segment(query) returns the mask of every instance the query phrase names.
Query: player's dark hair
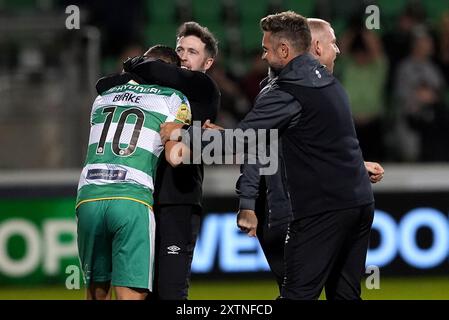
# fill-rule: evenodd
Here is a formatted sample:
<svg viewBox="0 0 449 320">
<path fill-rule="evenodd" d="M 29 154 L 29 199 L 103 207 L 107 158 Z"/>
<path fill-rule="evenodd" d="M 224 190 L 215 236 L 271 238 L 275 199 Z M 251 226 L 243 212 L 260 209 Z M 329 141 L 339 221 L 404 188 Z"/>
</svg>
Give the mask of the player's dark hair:
<svg viewBox="0 0 449 320">
<path fill-rule="evenodd" d="M 170 47 L 163 45 L 158 44 L 158 45 L 153 46 L 143 55 L 146 57 L 156 59 L 160 59 L 168 63 L 178 65 L 176 66 L 181 66 L 181 61 L 178 55 L 174 49 Z"/>
<path fill-rule="evenodd" d="M 207 27 L 202 26 L 196 22 L 190 21 L 191 22 L 186 22 L 181 25 L 178 30 L 177 35 L 177 39 L 188 36 L 195 36 L 199 38 L 205 45 L 206 51 L 211 58 L 215 58 L 218 53 L 218 42 L 214 36 Z"/>
<path fill-rule="evenodd" d="M 266 32 L 271 32 L 274 37 L 281 38 L 285 38 L 298 52 L 306 52 L 309 50 L 311 43 L 311 33 L 306 18 L 292 11 L 287 11 L 280 13 L 269 15 L 261 19 L 260 24 L 261 29 Z"/>
</svg>

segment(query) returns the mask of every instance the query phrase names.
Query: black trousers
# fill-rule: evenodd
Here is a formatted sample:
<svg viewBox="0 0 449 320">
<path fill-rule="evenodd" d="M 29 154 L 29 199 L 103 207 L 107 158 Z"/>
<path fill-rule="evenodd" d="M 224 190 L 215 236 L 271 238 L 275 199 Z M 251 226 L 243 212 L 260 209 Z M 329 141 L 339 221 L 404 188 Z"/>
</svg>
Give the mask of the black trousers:
<svg viewBox="0 0 449 320">
<path fill-rule="evenodd" d="M 368 249 L 370 232 L 374 215 L 374 204 L 360 207 L 323 213 L 294 220 L 290 223 L 285 250 L 285 278 L 281 293 L 282 297 L 287 299 L 302 300 L 318 299 L 324 286 L 327 300 L 343 299 L 347 300 L 360 299 L 361 289 L 360 283 L 364 272 L 367 251 Z"/>
<path fill-rule="evenodd" d="M 271 271 L 275 278 L 279 288 L 280 293 L 284 277 L 284 246 L 288 228 L 288 224 L 284 224 L 269 228 L 268 225 L 268 207 L 263 194 L 256 202 L 256 215 L 258 219 L 257 234 L 257 238 L 261 246 L 268 263 Z"/>
<path fill-rule="evenodd" d="M 200 227 L 201 213 L 201 207 L 193 205 L 161 205 L 155 207 L 156 233 L 155 282 L 155 286 L 152 298 L 164 300 L 186 300 L 188 296 L 188 291 L 190 282 L 191 266 L 195 246 Z"/>
</svg>

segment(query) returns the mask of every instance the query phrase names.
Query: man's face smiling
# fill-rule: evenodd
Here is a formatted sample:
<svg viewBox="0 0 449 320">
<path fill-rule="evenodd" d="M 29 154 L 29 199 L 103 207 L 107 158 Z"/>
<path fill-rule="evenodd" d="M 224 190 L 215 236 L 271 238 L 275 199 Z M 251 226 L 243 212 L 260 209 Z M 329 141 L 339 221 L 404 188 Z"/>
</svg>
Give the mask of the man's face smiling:
<svg viewBox="0 0 449 320">
<path fill-rule="evenodd" d="M 213 62 L 213 59 L 209 57 L 206 51 L 205 47 L 205 43 L 202 42 L 200 38 L 190 35 L 191 36 L 180 37 L 177 42 L 176 51 L 181 59 L 181 63 L 182 67 L 186 68 L 193 71 L 199 71 L 204 72 L 209 69 Z"/>
<path fill-rule="evenodd" d="M 273 37 L 272 32 L 264 32 L 262 42 L 263 53 L 262 56 L 262 60 L 266 61 L 272 70 L 276 73 L 280 71 L 284 66 L 281 58 L 278 51 L 278 42 L 277 38 Z"/>
</svg>

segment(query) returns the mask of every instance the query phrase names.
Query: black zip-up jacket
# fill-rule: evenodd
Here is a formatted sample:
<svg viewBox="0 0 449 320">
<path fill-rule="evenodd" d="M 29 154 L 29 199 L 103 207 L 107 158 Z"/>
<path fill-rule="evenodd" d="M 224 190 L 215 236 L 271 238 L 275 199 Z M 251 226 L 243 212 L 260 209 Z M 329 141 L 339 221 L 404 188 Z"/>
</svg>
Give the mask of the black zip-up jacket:
<svg viewBox="0 0 449 320">
<path fill-rule="evenodd" d="M 374 201 L 371 187 L 357 139 L 347 96 L 342 86 L 322 65 L 308 53 L 295 58 L 264 88 L 256 99 L 255 106 L 239 125 L 240 128 L 279 128 L 282 139 L 282 147 L 279 160 L 280 164 L 277 174 L 266 177 L 269 211 L 269 220 L 273 226 L 280 221 L 286 221 L 292 213 L 284 201 L 289 198 L 293 213 L 293 218 L 368 204 Z M 258 195 L 259 177 L 257 165 L 244 165 L 237 185 L 241 209 L 254 209 L 256 199 Z M 285 196 L 270 199 L 270 194 L 281 193 Z"/>
</svg>

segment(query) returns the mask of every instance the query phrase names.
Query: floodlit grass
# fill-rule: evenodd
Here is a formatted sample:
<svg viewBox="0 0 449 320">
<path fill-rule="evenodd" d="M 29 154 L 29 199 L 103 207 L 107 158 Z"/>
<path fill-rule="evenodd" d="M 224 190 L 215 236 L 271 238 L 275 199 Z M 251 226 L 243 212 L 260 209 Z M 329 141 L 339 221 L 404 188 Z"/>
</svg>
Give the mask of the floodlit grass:
<svg viewBox="0 0 449 320">
<path fill-rule="evenodd" d="M 189 299 L 196 300 L 274 300 L 279 295 L 278 288 L 275 282 L 270 280 L 258 280 L 244 280 L 240 281 L 236 280 L 224 280 L 211 282 L 203 281 L 192 281 L 190 290 L 189 291 Z"/>
<path fill-rule="evenodd" d="M 368 300 L 449 300 L 449 277 L 423 277 L 421 278 L 393 278 L 381 279 L 380 284 L 380 289 L 376 290 L 369 290 L 363 285 L 362 298 Z"/>
<path fill-rule="evenodd" d="M 84 299 L 85 295 L 84 290 L 68 290 L 64 287 L 51 286 L 47 287 L 31 287 L 27 288 L 17 287 L 6 287 L 0 288 L 0 299 L 3 300 L 77 300 Z"/>
<path fill-rule="evenodd" d="M 362 298 L 368 300 L 449 300 L 449 278 L 437 277 L 426 277 L 422 278 L 385 278 L 380 280 L 380 289 L 367 290 L 363 282 L 362 289 L 363 287 Z M 215 281 L 193 280 L 191 286 L 189 299 L 194 300 L 272 300 L 276 298 L 278 294 L 274 281 L 268 280 L 229 280 Z M 29 288 L 13 287 L 6 287 L 0 288 L 0 300 L 78 300 L 84 298 L 84 290 L 68 290 L 63 287 L 49 286 L 51 287 L 33 287 Z"/>
<path fill-rule="evenodd" d="M 380 278 L 380 289 L 367 289 L 365 285 L 365 281 L 362 282 L 362 298 L 365 300 L 449 300 L 449 277 L 424 277 L 422 278 Z M 273 281 L 265 280 L 254 280 L 252 281 L 218 281 L 212 284 L 205 282 L 192 282 L 190 293 L 190 299 L 218 300 L 235 299 L 273 300 L 278 294 L 277 288 Z M 324 291 L 319 299 L 325 299 Z"/>
</svg>

